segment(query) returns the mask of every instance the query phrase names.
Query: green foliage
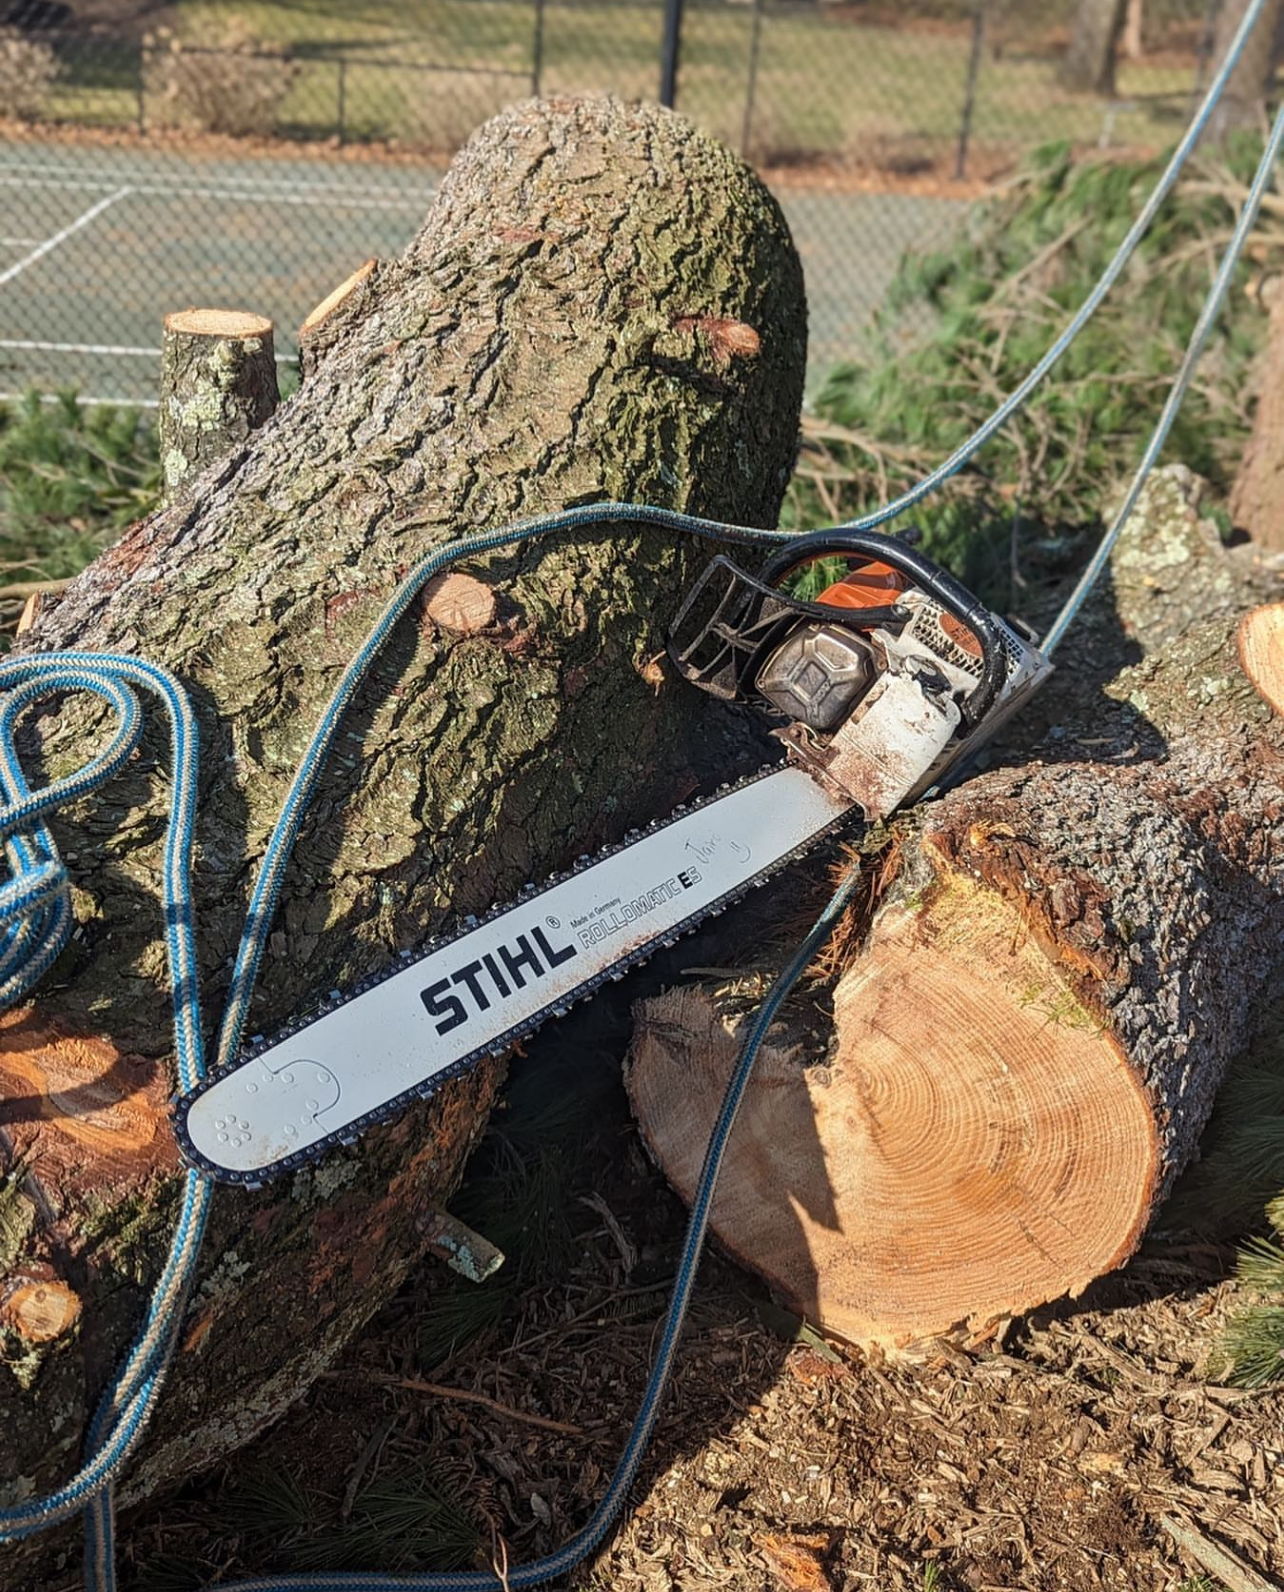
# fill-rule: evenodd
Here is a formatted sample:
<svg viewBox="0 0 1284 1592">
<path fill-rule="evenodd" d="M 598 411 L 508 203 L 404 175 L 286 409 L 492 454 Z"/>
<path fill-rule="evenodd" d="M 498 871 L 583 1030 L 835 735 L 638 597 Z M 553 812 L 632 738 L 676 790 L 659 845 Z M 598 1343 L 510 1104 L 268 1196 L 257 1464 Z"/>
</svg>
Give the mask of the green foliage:
<svg viewBox="0 0 1284 1592">
<path fill-rule="evenodd" d="M 347 1521 L 332 1525 L 331 1505 L 322 1499 L 314 1510 L 315 1521 L 280 1557 L 292 1571 L 379 1568 L 390 1572 L 458 1568 L 469 1562 L 479 1542 L 478 1531 L 460 1505 L 436 1483 L 424 1465 L 392 1469 L 357 1492 Z"/>
<path fill-rule="evenodd" d="M 13 405 L 0 406 L 0 585 L 24 580 L 61 578 L 75 574 L 127 525 L 154 507 L 160 488 L 159 460 L 153 427 L 136 409 L 81 405 L 73 393 L 62 392 L 51 403 L 32 391 Z"/>
<path fill-rule="evenodd" d="M 480 1536 L 461 1503 L 446 1491 L 426 1464 L 387 1463 L 381 1472 L 357 1490 L 344 1514 L 337 1499 L 281 1467 L 256 1466 L 221 1491 L 212 1509 L 207 1498 L 197 1505 L 193 1541 L 203 1544 L 206 1520 L 235 1520 L 240 1552 L 247 1563 L 300 1573 L 369 1568 L 390 1573 L 458 1569 L 474 1560 Z M 210 1565 L 201 1561 L 199 1546 L 194 1557 L 172 1551 L 149 1555 L 135 1584 L 135 1592 L 182 1592 L 207 1583 Z"/>
<path fill-rule="evenodd" d="M 1267 1207 L 1267 1215 L 1279 1243 L 1260 1236 L 1249 1239 L 1241 1250 L 1236 1273 L 1238 1282 L 1257 1298 L 1236 1312 L 1225 1327 L 1220 1347 L 1231 1383 L 1253 1389 L 1284 1381 L 1284 1197 L 1282 1193 Z"/>
<path fill-rule="evenodd" d="M 1075 161 L 1064 144 L 1039 149 L 1024 173 L 973 214 L 969 225 L 944 250 L 906 258 L 881 322 L 878 358 L 834 370 L 819 396 L 821 463 L 805 460 L 794 486 L 791 518 L 816 523 L 868 509 L 919 477 L 958 446 L 1036 363 L 1085 297 L 1141 207 L 1161 168 L 1158 162 Z M 1216 168 L 1206 163 L 1179 187 L 1140 246 L 1128 271 L 1027 408 L 943 494 L 911 515 L 926 531 L 926 549 L 992 597 L 1007 598 L 1009 537 L 1015 510 L 1040 532 L 1015 538 L 1037 574 L 1058 572 L 1075 552 L 1075 538 L 1097 521 L 1109 491 L 1136 464 L 1203 300 L 1213 257 L 1229 234 L 1239 194 L 1260 149 L 1251 138 L 1237 141 Z M 1229 313 L 1213 334 L 1196 381 L 1173 430 L 1168 452 L 1224 488 L 1244 439 L 1250 366 L 1263 338 L 1265 314 L 1241 289 L 1265 252 L 1275 254 L 1284 237 L 1276 219 L 1261 222 L 1258 260 L 1241 263 Z M 919 345 L 906 348 L 905 311 L 926 309 L 934 314 L 936 330 Z"/>
<path fill-rule="evenodd" d="M 1184 1175 L 1165 1213 L 1164 1226 L 1207 1232 L 1237 1232 L 1260 1223 L 1264 1206 L 1284 1187 L 1284 992 L 1263 1003 L 1251 1042 L 1230 1068 L 1205 1135 L 1200 1160 Z"/>
</svg>

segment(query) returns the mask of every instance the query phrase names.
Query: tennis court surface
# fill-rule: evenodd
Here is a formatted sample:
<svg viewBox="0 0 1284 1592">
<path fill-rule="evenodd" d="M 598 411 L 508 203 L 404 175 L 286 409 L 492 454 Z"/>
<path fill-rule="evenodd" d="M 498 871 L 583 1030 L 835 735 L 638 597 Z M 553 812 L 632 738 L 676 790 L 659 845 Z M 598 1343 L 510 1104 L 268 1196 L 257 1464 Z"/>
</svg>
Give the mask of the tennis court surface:
<svg viewBox="0 0 1284 1592">
<path fill-rule="evenodd" d="M 398 255 L 423 219 L 442 172 L 438 168 L 320 156 L 231 159 L 170 151 L 0 140 L 0 399 L 30 388 L 75 388 L 92 400 L 154 404 L 162 315 L 194 305 L 253 309 L 275 320 L 279 359 L 293 359 L 296 328 L 311 308 L 367 257 Z M 838 359 L 856 355 L 904 249 L 939 245 L 962 208 L 958 201 L 884 193 L 858 194 L 799 188 L 779 192 L 806 268 L 811 322 L 811 386 Z"/>
</svg>

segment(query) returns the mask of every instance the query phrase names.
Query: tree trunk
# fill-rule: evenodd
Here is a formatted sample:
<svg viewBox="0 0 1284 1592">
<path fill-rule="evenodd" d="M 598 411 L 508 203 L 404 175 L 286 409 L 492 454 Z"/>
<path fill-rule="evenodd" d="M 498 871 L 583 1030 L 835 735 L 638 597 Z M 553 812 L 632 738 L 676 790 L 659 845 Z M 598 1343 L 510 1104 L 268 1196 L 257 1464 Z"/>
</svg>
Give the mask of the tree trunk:
<svg viewBox="0 0 1284 1592">
<path fill-rule="evenodd" d="M 777 1041 L 747 1099 L 712 1220 L 721 1240 L 802 1312 L 852 1341 L 903 1344 L 966 1323 L 973 1328 L 1080 1288 L 1129 1257 L 1194 1148 L 1227 1065 L 1245 1041 L 1255 1000 L 1280 957 L 1284 923 L 1284 729 L 1241 666 L 1235 615 L 1224 614 L 1171 639 L 1060 725 L 1041 762 L 979 776 L 905 821 L 887 865 L 892 875 L 859 955 L 837 982 L 829 1047 L 795 1030 L 793 1047 Z M 698 990 L 642 1004 L 630 1067 L 630 1091 L 646 1141 L 680 1192 L 689 1193 L 734 1045 L 714 999 Z M 1152 631 L 1154 613 L 1137 614 L 1132 633 Z M 1154 547 L 1154 523 L 1137 528 Z"/>
<path fill-rule="evenodd" d="M 279 400 L 272 321 L 259 315 L 235 311 L 193 309 L 166 315 L 163 329 L 159 429 L 165 499 L 169 503 L 188 492 L 201 471 L 218 462 L 274 413 Z"/>
<path fill-rule="evenodd" d="M 308 733 L 341 670 L 408 564 L 464 533 L 567 503 L 628 497 L 764 525 L 773 525 L 792 463 L 805 363 L 801 268 L 777 206 L 746 166 L 677 117 L 653 107 L 562 100 L 521 105 L 497 117 L 457 156 L 420 233 L 291 402 L 206 479 L 198 503 L 173 505 L 132 529 L 69 589 L 28 644 L 128 650 L 173 668 L 193 693 L 202 733 L 198 943 L 208 1019 L 220 1008 L 255 862 Z M 657 638 L 708 549 L 657 534 L 616 531 L 501 551 L 471 570 L 493 593 L 496 614 L 481 630 L 434 605 L 401 632 L 358 702 L 297 851 L 252 1019 L 266 1030 L 418 941 L 673 805 L 703 780 L 759 761 L 742 725 L 649 667 Z M 167 1120 L 169 1019 L 155 887 L 168 782 L 156 726 L 126 773 L 55 826 L 76 882 L 79 934 L 32 1004 L 3 1018 L 1 1141 L 15 1179 L 4 1190 L 1 1261 L 10 1280 L 76 1294 L 80 1328 L 33 1341 L 6 1321 L 0 1377 L 0 1491 L 12 1499 L 46 1487 L 73 1468 L 88 1411 L 134 1330 L 172 1219 L 177 1159 Z M 424 1217 L 451 1188 L 492 1103 L 502 1068 L 488 1063 L 349 1151 L 257 1194 L 220 1190 L 181 1354 L 125 1497 L 135 1499 L 234 1450 L 296 1396 L 395 1287 L 425 1245 Z M 94 717 L 72 703 L 39 721 L 44 775 L 55 778 L 89 755 Z M 729 317 L 762 333 L 758 356 L 724 359 L 673 322 L 682 315 Z M 0 1550 L 0 1586 L 23 1585 L 21 1549 Z"/>
<path fill-rule="evenodd" d="M 1144 0 L 1127 0 L 1125 12 L 1125 20 L 1122 32 L 1122 46 L 1125 56 L 1132 61 L 1140 60 L 1144 53 Z"/>
<path fill-rule="evenodd" d="M 1070 45 L 1062 64 L 1061 77 L 1066 86 L 1074 90 L 1111 96 L 1115 93 L 1115 55 L 1126 17 L 1127 0 L 1078 0 Z"/>
<path fill-rule="evenodd" d="M 1248 534 L 1263 549 L 1284 553 L 1284 278 L 1271 278 L 1263 290 L 1269 305 L 1269 330 L 1260 358 L 1257 397 L 1252 434 L 1242 456 L 1230 500 L 1232 525 Z"/>
<path fill-rule="evenodd" d="M 1273 78 L 1277 59 L 1276 38 L 1284 12 L 1284 0 L 1269 0 L 1248 39 L 1217 106 L 1213 110 L 1204 137 L 1205 142 L 1216 143 L 1241 127 L 1265 131 L 1266 119 L 1265 103 Z M 1250 0 L 1224 0 L 1217 14 L 1213 55 L 1214 62 L 1222 61 Z"/>
</svg>

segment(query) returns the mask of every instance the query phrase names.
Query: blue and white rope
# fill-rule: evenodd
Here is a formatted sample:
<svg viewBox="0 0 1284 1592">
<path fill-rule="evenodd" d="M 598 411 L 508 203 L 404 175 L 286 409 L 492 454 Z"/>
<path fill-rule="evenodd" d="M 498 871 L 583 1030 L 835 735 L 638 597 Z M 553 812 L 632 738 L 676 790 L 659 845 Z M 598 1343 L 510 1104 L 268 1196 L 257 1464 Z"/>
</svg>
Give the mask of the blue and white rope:
<svg viewBox="0 0 1284 1592">
<path fill-rule="evenodd" d="M 119 771 L 138 746 L 143 719 L 135 687 L 158 696 L 169 718 L 172 790 L 162 875 L 166 946 L 173 1001 L 178 1081 L 184 1091 L 205 1076 L 190 879 L 198 758 L 198 730 L 184 691 L 166 670 L 128 657 L 76 652 L 0 660 L 0 827 L 14 884 L 0 891 L 0 964 L 6 974 L 0 1008 L 20 998 L 63 950 L 72 930 L 70 883 L 44 820 L 55 807 L 93 792 Z M 189 1171 L 184 1177 L 179 1220 L 141 1332 L 100 1405 L 90 1429 L 84 1466 L 58 1491 L 0 1512 L 0 1540 L 17 1540 L 65 1521 L 106 1495 L 140 1439 L 168 1366 L 197 1257 L 211 1191 L 204 1179 Z M 45 695 L 82 690 L 105 700 L 116 712 L 116 727 L 106 747 L 82 769 L 35 794 L 28 785 L 16 750 L 15 733 L 18 717 Z M 39 880 L 36 903 L 24 910 L 23 881 Z"/>
<path fill-rule="evenodd" d="M 198 742 L 196 724 L 183 689 L 168 671 L 126 656 L 70 652 L 0 660 L 0 831 L 11 880 L 0 888 L 0 1011 L 27 993 L 65 947 L 73 926 L 69 880 L 45 820 L 58 806 L 93 792 L 120 770 L 138 747 L 143 722 L 135 687 L 159 697 L 170 723 L 172 793 L 161 881 L 179 1088 L 188 1092 L 205 1074 L 190 875 L 194 831 Z M 857 880 L 848 875 L 776 983 L 746 1035 L 706 1154 L 664 1330 L 637 1420 L 606 1493 L 589 1521 L 559 1552 L 499 1576 L 488 1572 L 394 1576 L 349 1573 L 257 1578 L 232 1585 L 225 1592 L 493 1592 L 536 1585 L 565 1573 L 603 1541 L 634 1480 L 658 1413 L 696 1274 L 715 1185 L 732 1127 L 763 1038 L 797 978 L 831 931 Z M 274 827 L 248 912 L 216 1048 L 220 1066 L 236 1055 L 288 860 L 344 713 L 394 627 L 430 578 L 461 560 L 544 535 L 622 523 L 754 547 L 790 540 L 789 533 L 726 525 L 646 505 L 595 503 L 467 539 L 427 556 L 399 586 L 336 688 L 314 732 Z M 186 1173 L 177 1228 L 141 1332 L 91 1423 L 83 1466 L 71 1481 L 49 1495 L 0 1511 L 0 1540 L 13 1542 L 85 1511 L 86 1583 L 89 1592 L 114 1592 L 114 1484 L 137 1444 L 164 1383 L 198 1256 L 212 1189 L 197 1173 Z M 1225 59 L 1154 191 L 1087 299 L 1031 373 L 960 448 L 930 475 L 890 504 L 837 529 L 873 529 L 914 506 L 958 471 L 1026 402 L 1115 283 L 1194 147 L 1266 2 L 1250 0 Z M 46 694 L 85 690 L 113 707 L 117 725 L 105 748 L 82 769 L 37 793 L 28 788 L 14 738 L 19 718 Z M 1284 135 L 1282 110 L 1164 410 L 1121 512 L 1044 645 L 1055 646 L 1102 567 L 1162 445 L 1247 236 Z"/>
</svg>

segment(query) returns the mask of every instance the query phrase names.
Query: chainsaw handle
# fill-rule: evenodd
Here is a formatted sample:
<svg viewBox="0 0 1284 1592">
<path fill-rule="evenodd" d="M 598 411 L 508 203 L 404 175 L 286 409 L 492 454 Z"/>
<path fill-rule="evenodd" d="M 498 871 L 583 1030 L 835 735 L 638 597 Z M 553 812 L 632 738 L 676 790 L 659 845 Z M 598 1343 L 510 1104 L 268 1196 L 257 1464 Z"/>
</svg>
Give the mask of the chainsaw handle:
<svg viewBox="0 0 1284 1592">
<path fill-rule="evenodd" d="M 803 563 L 829 555 L 860 555 L 885 563 L 935 599 L 976 638 L 982 654 L 982 675 L 965 703 L 966 716 L 973 726 L 990 710 L 1004 682 L 1007 667 L 995 617 L 958 579 L 901 539 L 876 532 L 842 528 L 833 528 L 807 533 L 788 542 L 763 565 L 758 578 L 767 586 L 778 586 L 789 573 Z"/>
</svg>

